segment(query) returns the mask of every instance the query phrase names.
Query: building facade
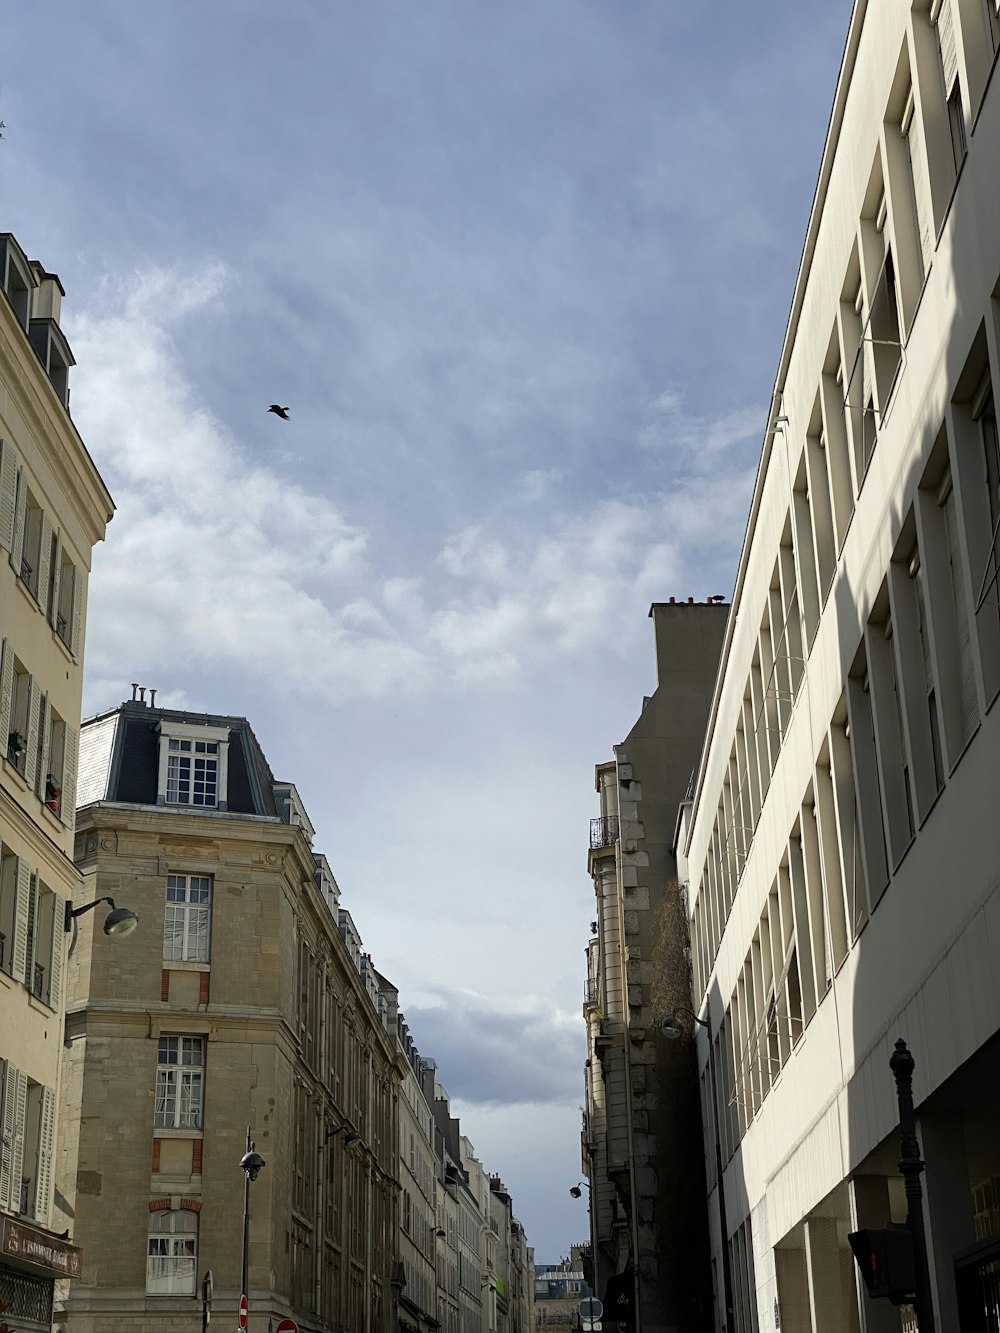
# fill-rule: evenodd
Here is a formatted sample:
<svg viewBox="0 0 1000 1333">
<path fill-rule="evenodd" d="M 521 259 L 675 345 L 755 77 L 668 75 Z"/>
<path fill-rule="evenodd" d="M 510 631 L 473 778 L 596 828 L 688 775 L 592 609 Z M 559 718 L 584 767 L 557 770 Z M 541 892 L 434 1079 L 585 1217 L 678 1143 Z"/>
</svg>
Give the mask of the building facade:
<svg viewBox="0 0 1000 1333">
<path fill-rule="evenodd" d="M 69 967 L 54 1227 L 67 1226 L 83 1249 L 82 1277 L 62 1295 L 59 1322 L 70 1332 L 186 1328 L 198 1317 L 203 1278 L 211 1270 L 217 1317 L 235 1319 L 241 1284 L 243 1173 L 239 1168 L 248 1128 L 266 1164 L 249 1190 L 249 1326 L 252 1333 L 290 1315 L 306 1329 L 388 1333 L 395 1328 L 398 1213 L 399 1090 L 407 1067 L 397 1044 L 393 998 L 379 981 L 325 859 L 313 852 L 310 820 L 293 785 L 276 781 L 246 719 L 159 709 L 138 699 L 85 722 L 81 735 L 76 854 L 82 877 L 81 900 L 109 895 L 139 913 L 140 929 L 116 946 L 83 917 Z"/>
<path fill-rule="evenodd" d="M 55 1279 L 79 1273 L 80 1247 L 59 1234 L 65 1227 L 53 1210 L 54 1154 L 58 1122 L 67 930 L 66 909 L 80 883 L 73 857 L 76 770 L 88 581 L 93 546 L 102 539 L 114 506 L 69 414 L 68 374 L 74 358 L 59 325 L 62 288 L 58 278 L 27 257 L 11 234 L 0 234 L 0 570 L 0 1206 L 0 1317 L 20 1333 L 50 1328 Z"/>
<path fill-rule="evenodd" d="M 1000 926 L 1000 828 L 992 799 L 1000 777 L 1000 466 L 995 397 L 1000 378 L 1000 21 L 996 0 L 855 1 L 770 410 L 686 846 L 698 1030 L 715 1266 L 733 1311 L 717 1311 L 716 1328 L 794 1332 L 912 1327 L 912 1313 L 860 1296 L 847 1233 L 904 1219 L 897 1108 L 889 1058 L 899 1037 L 913 1050 L 932 1298 L 938 1330 L 984 1330 L 1000 1318 L 992 1273 L 1000 1256 L 999 996 L 991 944 Z"/>
<path fill-rule="evenodd" d="M 584 1008 L 587 1030 L 582 1168 L 589 1180 L 593 1279 L 599 1297 L 611 1277 L 629 1270 L 636 1275 L 638 1326 L 646 1333 L 702 1329 L 708 1303 L 706 1252 L 697 1078 L 689 1050 L 678 1049 L 660 1033 L 659 1022 L 689 991 L 686 917 L 681 906 L 674 849 L 677 816 L 701 752 L 728 609 L 727 605 L 689 602 L 653 605 L 658 686 L 612 761 L 596 767 L 601 815 L 592 821 L 588 867 L 594 884 L 596 906 L 590 943 Z"/>
</svg>

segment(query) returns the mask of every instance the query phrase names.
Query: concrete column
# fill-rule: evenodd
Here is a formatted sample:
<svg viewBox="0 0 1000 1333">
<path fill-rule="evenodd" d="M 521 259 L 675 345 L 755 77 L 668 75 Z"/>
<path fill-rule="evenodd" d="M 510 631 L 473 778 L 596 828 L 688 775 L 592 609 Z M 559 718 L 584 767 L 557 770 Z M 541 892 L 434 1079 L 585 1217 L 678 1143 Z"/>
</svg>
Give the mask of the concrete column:
<svg viewBox="0 0 1000 1333">
<path fill-rule="evenodd" d="M 808 1218 L 805 1223 L 806 1259 L 813 1333 L 860 1333 L 853 1276 L 846 1267 L 838 1236 L 838 1218 L 818 1216 Z"/>
<path fill-rule="evenodd" d="M 924 1212 L 931 1286 L 939 1329 L 946 1330 L 960 1327 L 955 1284 L 953 1258 L 955 1251 L 976 1243 L 963 1121 L 959 1116 L 928 1115 L 919 1119 L 918 1134 L 925 1163 Z"/>
<path fill-rule="evenodd" d="M 799 1247 L 781 1246 L 774 1250 L 777 1281 L 781 1333 L 813 1333 L 810 1304 L 806 1257 L 803 1240 Z"/>
</svg>

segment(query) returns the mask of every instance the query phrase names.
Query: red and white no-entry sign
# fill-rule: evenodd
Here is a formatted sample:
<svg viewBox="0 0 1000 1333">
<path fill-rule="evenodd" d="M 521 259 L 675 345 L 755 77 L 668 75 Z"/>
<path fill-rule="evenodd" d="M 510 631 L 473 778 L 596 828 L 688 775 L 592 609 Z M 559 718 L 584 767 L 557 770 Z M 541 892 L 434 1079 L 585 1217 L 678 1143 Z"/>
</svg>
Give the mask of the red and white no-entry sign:
<svg viewBox="0 0 1000 1333">
<path fill-rule="evenodd" d="M 275 1333 L 298 1333 L 298 1325 L 292 1318 L 284 1318 L 276 1325 Z"/>
<path fill-rule="evenodd" d="M 245 1294 L 240 1296 L 239 1308 L 238 1325 L 241 1330 L 245 1330 L 247 1326 L 248 1312 L 248 1302 Z"/>
</svg>

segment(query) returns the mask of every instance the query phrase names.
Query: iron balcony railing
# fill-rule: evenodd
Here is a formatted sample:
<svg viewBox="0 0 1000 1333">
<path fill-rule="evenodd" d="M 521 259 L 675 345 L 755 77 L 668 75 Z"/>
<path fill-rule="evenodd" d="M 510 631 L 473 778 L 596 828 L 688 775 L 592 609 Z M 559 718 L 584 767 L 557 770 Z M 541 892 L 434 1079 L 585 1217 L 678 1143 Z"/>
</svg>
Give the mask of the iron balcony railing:
<svg viewBox="0 0 1000 1333">
<path fill-rule="evenodd" d="M 611 815 L 590 819 L 590 849 L 597 849 L 613 846 L 618 838 L 619 830 L 619 816 Z"/>
<path fill-rule="evenodd" d="M 600 998 L 599 982 L 595 979 L 588 979 L 584 984 L 584 1004 L 589 1005 L 596 1004 Z"/>
</svg>

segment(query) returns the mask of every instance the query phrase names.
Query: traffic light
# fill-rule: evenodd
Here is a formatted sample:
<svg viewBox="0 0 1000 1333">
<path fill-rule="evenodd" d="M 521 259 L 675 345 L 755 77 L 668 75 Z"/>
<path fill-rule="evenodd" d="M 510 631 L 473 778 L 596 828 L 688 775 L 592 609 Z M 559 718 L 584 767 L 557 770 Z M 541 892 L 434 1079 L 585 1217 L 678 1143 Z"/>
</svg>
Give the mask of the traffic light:
<svg viewBox="0 0 1000 1333">
<path fill-rule="evenodd" d="M 848 1235 L 848 1240 L 864 1280 L 869 1296 L 888 1298 L 896 1307 L 912 1299 L 916 1288 L 915 1252 L 912 1234 L 907 1226 L 891 1223 L 882 1228 L 861 1230 Z"/>
</svg>

